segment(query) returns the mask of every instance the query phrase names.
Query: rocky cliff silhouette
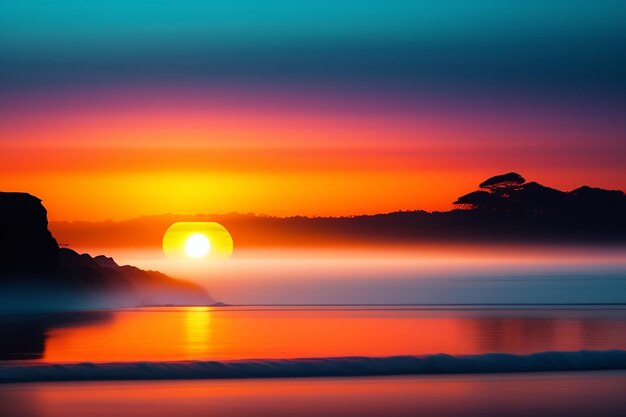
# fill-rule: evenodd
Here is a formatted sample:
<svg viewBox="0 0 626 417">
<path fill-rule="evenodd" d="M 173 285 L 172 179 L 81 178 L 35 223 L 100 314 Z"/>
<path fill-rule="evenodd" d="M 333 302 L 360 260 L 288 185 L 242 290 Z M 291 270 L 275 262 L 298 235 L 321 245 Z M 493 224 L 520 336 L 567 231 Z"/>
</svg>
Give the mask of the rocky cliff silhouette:
<svg viewBox="0 0 626 417">
<path fill-rule="evenodd" d="M 120 266 L 113 259 L 102 256 L 91 257 L 87 254 L 79 254 L 70 249 L 60 248 L 47 227 L 47 212 L 39 199 L 26 193 L 10 193 L 0 192 L 0 309 L 47 308 L 103 308 L 133 306 L 151 304 L 213 304 L 213 300 L 200 288 L 190 283 L 174 279 L 158 272 L 141 270 L 132 266 Z"/>
<path fill-rule="evenodd" d="M 406 244 L 439 242 L 446 243 L 503 243 L 580 244 L 626 244 L 626 198 L 623 192 L 583 186 L 571 191 L 561 191 L 533 182 L 528 182 L 518 173 L 509 173 L 489 178 L 480 184 L 478 189 L 455 200 L 456 209 L 445 212 L 405 211 L 374 215 L 364 215 L 344 217 L 275 217 L 250 214 L 200 215 L 169 215 L 150 216 L 119 222 L 56 222 L 52 227 L 56 234 L 74 245 L 85 247 L 92 245 L 115 247 L 116 242 L 123 242 L 125 247 L 146 248 L 159 248 L 163 234 L 169 225 L 177 221 L 215 221 L 225 226 L 233 236 L 238 248 L 317 247 Z"/>
</svg>

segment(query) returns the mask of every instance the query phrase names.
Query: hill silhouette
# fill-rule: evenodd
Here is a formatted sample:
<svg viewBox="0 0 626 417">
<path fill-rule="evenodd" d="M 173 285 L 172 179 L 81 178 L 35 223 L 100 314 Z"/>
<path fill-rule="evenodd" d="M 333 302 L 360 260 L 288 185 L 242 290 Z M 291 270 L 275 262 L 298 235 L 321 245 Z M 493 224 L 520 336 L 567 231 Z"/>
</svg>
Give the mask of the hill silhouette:
<svg viewBox="0 0 626 417">
<path fill-rule="evenodd" d="M 40 200 L 29 194 L 0 192 L 0 309 L 49 308 L 98 308 L 132 306 L 144 304 L 210 304 L 214 301 L 200 288 L 192 284 L 168 277 L 158 272 L 146 271 L 130 266 L 120 266 L 113 259 L 102 256 L 91 257 L 87 254 L 79 254 L 70 249 L 60 248 L 47 227 L 47 213 Z"/>
<path fill-rule="evenodd" d="M 166 228 L 176 221 L 216 221 L 224 225 L 232 234 L 236 248 L 314 247 L 405 244 L 434 242 L 455 243 L 478 242 L 609 244 L 626 244 L 626 198 L 623 192 L 584 186 L 568 192 L 558 190 L 533 182 L 528 182 L 519 174 L 513 172 L 492 177 L 482 182 L 476 190 L 460 197 L 454 203 L 456 208 L 448 212 L 405 211 L 382 214 L 341 217 L 275 217 L 250 214 L 198 215 L 168 215 L 150 216 L 119 222 L 55 222 L 51 226 L 63 241 L 77 247 L 91 247 L 158 248 Z"/>
</svg>

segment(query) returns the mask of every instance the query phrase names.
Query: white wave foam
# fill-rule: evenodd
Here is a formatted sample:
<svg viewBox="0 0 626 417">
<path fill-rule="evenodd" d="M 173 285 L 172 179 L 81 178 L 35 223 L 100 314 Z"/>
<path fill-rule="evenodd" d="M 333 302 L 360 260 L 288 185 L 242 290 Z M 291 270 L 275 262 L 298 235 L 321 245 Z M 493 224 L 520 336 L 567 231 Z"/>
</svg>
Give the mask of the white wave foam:
<svg viewBox="0 0 626 417">
<path fill-rule="evenodd" d="M 354 357 L 217 361 L 138 362 L 50 364 L 0 364 L 0 383 L 48 381 L 106 380 L 206 379 L 350 376 L 429 374 L 531 372 L 601 370 L 626 369 L 626 351 L 621 350 L 601 351 L 549 352 L 519 355 L 497 353 L 455 356 L 444 354 L 422 356 Z"/>
</svg>

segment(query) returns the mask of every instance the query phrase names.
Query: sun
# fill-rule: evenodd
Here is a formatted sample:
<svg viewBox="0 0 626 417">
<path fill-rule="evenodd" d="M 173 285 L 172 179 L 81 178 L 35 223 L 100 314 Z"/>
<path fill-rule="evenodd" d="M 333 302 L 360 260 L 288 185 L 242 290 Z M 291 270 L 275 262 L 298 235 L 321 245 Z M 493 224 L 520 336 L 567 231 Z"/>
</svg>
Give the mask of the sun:
<svg viewBox="0 0 626 417">
<path fill-rule="evenodd" d="M 211 248 L 211 244 L 208 238 L 203 234 L 199 233 L 195 233 L 189 236 L 185 242 L 184 249 L 186 255 L 191 258 L 201 258 L 207 256 L 209 253 Z"/>
<path fill-rule="evenodd" d="M 168 227 L 163 237 L 162 245 L 163 253 L 168 259 L 181 260 L 224 260 L 230 258 L 233 252 L 233 240 L 229 232 L 221 224 L 214 222 L 176 222 Z"/>
</svg>

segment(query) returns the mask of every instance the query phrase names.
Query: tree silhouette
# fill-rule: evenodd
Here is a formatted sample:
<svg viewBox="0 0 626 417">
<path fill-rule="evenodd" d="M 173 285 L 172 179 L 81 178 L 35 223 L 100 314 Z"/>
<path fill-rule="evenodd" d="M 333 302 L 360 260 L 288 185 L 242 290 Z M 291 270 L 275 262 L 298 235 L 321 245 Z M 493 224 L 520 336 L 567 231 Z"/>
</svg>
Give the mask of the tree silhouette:
<svg viewBox="0 0 626 417">
<path fill-rule="evenodd" d="M 514 172 L 508 172 L 510 173 L 495 176 L 491 177 L 479 184 L 479 188 L 488 190 L 493 193 L 504 190 L 507 190 L 511 188 L 515 188 L 525 183 L 525 179 L 519 174 Z"/>
</svg>

